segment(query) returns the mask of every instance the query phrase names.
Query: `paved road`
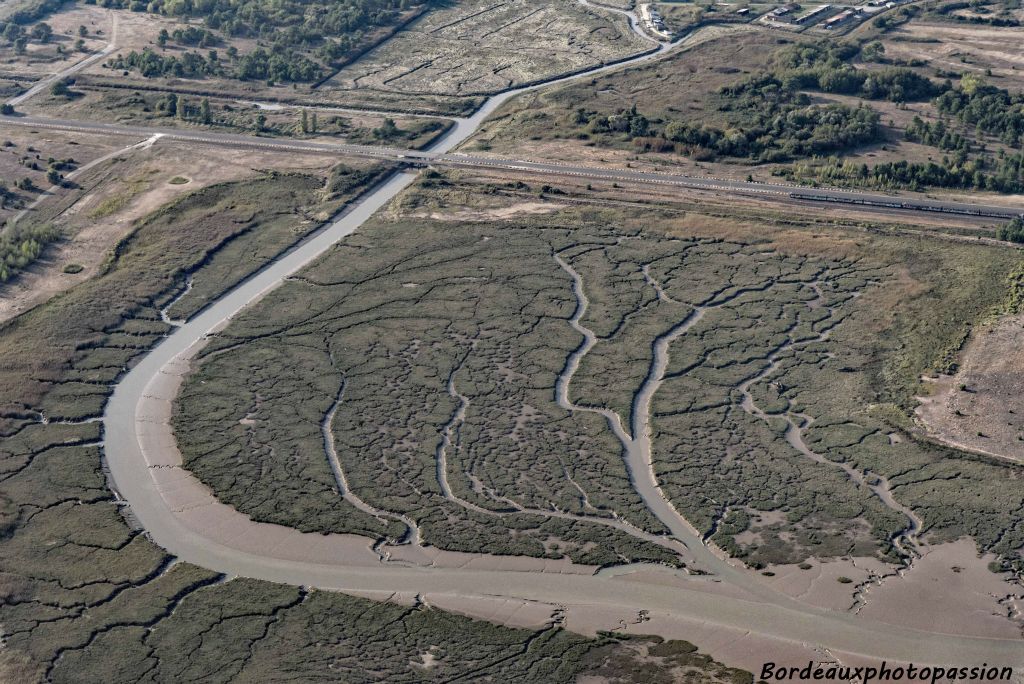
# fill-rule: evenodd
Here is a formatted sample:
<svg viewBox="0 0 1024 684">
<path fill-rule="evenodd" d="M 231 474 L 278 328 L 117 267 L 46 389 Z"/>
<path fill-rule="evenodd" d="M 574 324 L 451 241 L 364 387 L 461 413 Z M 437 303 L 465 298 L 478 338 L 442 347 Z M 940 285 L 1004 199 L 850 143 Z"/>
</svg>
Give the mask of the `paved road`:
<svg viewBox="0 0 1024 684">
<path fill-rule="evenodd" d="M 110 134 L 145 139 L 157 134 L 164 141 L 287 152 L 323 153 L 418 164 L 524 172 L 549 176 L 565 176 L 616 182 L 657 185 L 722 192 L 728 194 L 885 207 L 906 211 L 980 216 L 1006 220 L 1024 213 L 1024 207 L 1014 208 L 995 204 L 958 202 L 830 188 L 813 188 L 777 183 L 761 183 L 711 177 L 605 168 L 586 165 L 561 164 L 556 162 L 442 152 L 451 138 L 463 138 L 500 104 L 489 103 L 477 115 L 458 121 L 452 133 L 427 150 L 410 150 L 398 148 L 313 141 L 304 141 L 161 127 L 130 126 L 87 121 L 70 121 L 31 116 L 0 117 L 0 125 L 21 126 L 41 130 Z"/>
</svg>

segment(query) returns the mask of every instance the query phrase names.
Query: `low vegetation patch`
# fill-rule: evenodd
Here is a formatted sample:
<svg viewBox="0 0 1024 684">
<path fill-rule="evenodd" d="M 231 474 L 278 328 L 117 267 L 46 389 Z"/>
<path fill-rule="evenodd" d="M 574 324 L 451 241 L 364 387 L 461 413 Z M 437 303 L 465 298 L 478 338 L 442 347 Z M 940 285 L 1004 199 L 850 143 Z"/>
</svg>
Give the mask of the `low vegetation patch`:
<svg viewBox="0 0 1024 684">
<path fill-rule="evenodd" d="M 224 498 L 253 517 L 310 530 L 351 531 L 362 520 L 337 512 L 337 493 L 319 429 L 325 415 L 351 490 L 373 506 L 414 518 L 428 543 L 454 550 L 571 558 L 580 562 L 658 558 L 660 549 L 600 525 L 612 512 L 642 529 L 659 529 L 633 493 L 621 465 L 621 447 L 599 415 L 564 410 L 553 398 L 558 376 L 581 341 L 567 321 L 578 305 L 569 275 L 551 255 L 556 253 L 579 274 L 589 303 L 581 323 L 598 338 L 566 388 L 574 405 L 607 408 L 630 426 L 636 394 L 650 370 L 652 342 L 702 307 L 702 320 L 671 344 L 669 367 L 652 403 L 654 463 L 662 488 L 683 514 L 724 548 L 756 567 L 818 557 L 875 554 L 894 560 L 893 535 L 906 526 L 906 516 L 855 482 L 836 463 L 887 481 L 897 500 L 919 512 L 937 539 L 972 534 L 981 546 L 1004 554 L 1021 542 L 1004 533 L 1024 499 L 998 485 L 1000 466 L 963 459 L 908 438 L 889 439 L 915 401 L 920 375 L 947 362 L 944 352 L 1005 296 L 1005 277 L 1018 263 L 1014 253 L 990 247 L 880 238 L 861 244 L 841 239 L 811 252 L 707 235 L 668 238 L 672 226 L 649 213 L 641 230 L 623 212 L 591 210 L 501 221 L 394 219 L 374 221 L 232 323 L 212 344 L 183 390 L 174 419 L 186 464 Z M 484 200 L 436 173 L 428 187 L 464 207 Z M 809 456 L 786 439 L 787 418 L 800 425 Z M 439 448 L 444 450 L 449 495 L 438 480 Z M 580 517 L 576 523 L 544 516 L 552 509 Z M 963 485 L 980 492 L 976 500 L 955 493 Z M 944 513 L 953 497 L 958 501 L 956 518 Z M 505 377 L 530 377 L 530 384 L 506 382 Z M 418 197 L 407 201 L 406 211 L 417 211 Z"/>
<path fill-rule="evenodd" d="M 60 235 L 59 231 L 50 226 L 30 227 L 16 227 L 0 231 L 0 283 L 6 282 L 33 263 L 43 252 L 47 245 L 58 239 Z"/>
</svg>

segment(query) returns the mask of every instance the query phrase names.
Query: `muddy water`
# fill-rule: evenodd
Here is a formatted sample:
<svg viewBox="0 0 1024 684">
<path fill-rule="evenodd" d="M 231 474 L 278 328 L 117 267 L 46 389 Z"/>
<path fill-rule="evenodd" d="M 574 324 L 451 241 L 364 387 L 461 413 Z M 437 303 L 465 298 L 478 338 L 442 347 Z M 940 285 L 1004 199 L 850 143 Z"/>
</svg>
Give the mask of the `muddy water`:
<svg viewBox="0 0 1024 684">
<path fill-rule="evenodd" d="M 153 541 L 178 558 L 225 574 L 353 592 L 435 593 L 468 601 L 488 594 L 548 602 L 576 610 L 596 606 L 626 614 L 642 609 L 657 615 L 698 621 L 708 629 L 736 630 L 800 643 L 824 643 L 846 652 L 922 662 L 944 663 L 952 652 L 962 659 L 1024 664 L 1024 651 L 1019 640 L 949 637 L 912 629 L 900 628 L 802 605 L 763 586 L 754 576 L 713 555 L 674 510 L 662 510 L 663 518 L 707 570 L 750 595 L 751 599 L 705 592 L 699 582 L 667 592 L 662 586 L 607 577 L 453 568 L 411 568 L 368 564 L 368 559 L 351 555 L 329 535 L 303 534 L 256 522 L 214 500 L 193 476 L 166 463 L 175 447 L 169 424 L 169 408 L 189 360 L 202 348 L 208 335 L 225 326 L 235 316 L 359 227 L 413 181 L 416 174 L 398 173 L 309 237 L 178 327 L 118 382 L 104 413 L 105 457 L 115 491 L 130 504 L 131 510 Z M 477 114 L 461 122 L 432 149 L 446 153 L 471 135 L 486 116 L 511 97 L 540 85 L 511 91 L 491 99 Z M 642 447 L 627 451 L 641 496 L 655 505 L 670 505 L 648 478 L 650 456 Z M 652 366 L 650 393 L 656 392 L 671 339 L 664 342 Z M 187 510 L 173 503 L 193 495 L 207 498 L 207 503 Z M 607 66 L 553 82 L 564 83 L 616 67 Z M 635 64 L 656 57 L 666 46 L 659 46 L 656 52 L 627 61 Z M 173 479 L 158 480 L 156 473 L 173 473 Z M 638 436 L 645 432 L 646 418 L 640 418 Z M 277 546 L 266 543 L 269 537 L 282 540 Z M 617 434 L 629 438 L 620 423 Z"/>
</svg>

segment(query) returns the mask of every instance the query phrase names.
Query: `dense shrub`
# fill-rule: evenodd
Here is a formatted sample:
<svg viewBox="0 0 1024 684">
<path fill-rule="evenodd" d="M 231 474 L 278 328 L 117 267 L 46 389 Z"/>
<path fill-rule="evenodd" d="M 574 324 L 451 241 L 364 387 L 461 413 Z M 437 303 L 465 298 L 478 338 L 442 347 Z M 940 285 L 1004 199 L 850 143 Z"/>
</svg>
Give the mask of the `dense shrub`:
<svg viewBox="0 0 1024 684">
<path fill-rule="evenodd" d="M 842 43 L 828 48 L 817 45 L 794 45 L 779 52 L 776 56 L 776 71 L 773 77 L 784 82 L 791 89 L 814 89 L 829 93 L 855 95 L 869 99 L 884 99 L 896 102 L 919 101 L 933 97 L 941 91 L 943 87 L 907 68 L 893 67 L 877 70 L 856 69 L 848 62 L 859 53 L 857 46 Z"/>
<path fill-rule="evenodd" d="M 999 228 L 997 234 L 999 239 L 1016 243 L 1024 243 L 1024 220 L 1020 217 L 1016 217 Z"/>
<path fill-rule="evenodd" d="M 997 137 L 1007 145 L 1019 146 L 1024 135 L 1024 94 L 1011 94 L 1006 90 L 982 83 L 975 77 L 965 77 L 959 88 L 947 90 L 934 101 L 940 113 L 953 115 L 963 123 L 975 126 L 979 130 Z"/>
<path fill-rule="evenodd" d="M 6 282 L 18 272 L 24 269 L 39 257 L 46 245 L 55 240 L 59 237 L 59 232 L 50 226 L 24 229 L 17 227 L 0 232 L 0 283 Z"/>
<path fill-rule="evenodd" d="M 700 158 L 704 154 L 751 158 L 760 161 L 783 161 L 790 158 L 831 153 L 852 148 L 878 140 L 880 136 L 879 115 L 870 108 L 841 105 L 811 105 L 808 97 L 791 89 L 772 76 L 765 75 L 750 78 L 721 90 L 720 110 L 727 113 L 734 122 L 727 128 L 696 122 L 669 120 L 660 130 L 635 107 L 608 116 L 577 109 L 572 122 L 596 134 L 619 134 L 648 150 L 667 151 L 671 146 Z"/>
</svg>

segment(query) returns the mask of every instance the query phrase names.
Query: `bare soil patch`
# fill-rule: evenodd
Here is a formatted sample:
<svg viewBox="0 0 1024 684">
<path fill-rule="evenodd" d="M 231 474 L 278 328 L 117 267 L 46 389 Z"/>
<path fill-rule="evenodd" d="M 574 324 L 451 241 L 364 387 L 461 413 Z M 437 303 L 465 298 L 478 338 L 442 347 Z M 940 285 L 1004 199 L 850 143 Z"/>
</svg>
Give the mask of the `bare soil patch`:
<svg viewBox="0 0 1024 684">
<path fill-rule="evenodd" d="M 916 414 L 930 435 L 952 446 L 1024 463 L 1024 314 L 1002 318 L 990 327 L 978 330 L 961 353 L 959 370 L 954 376 L 940 376 L 931 383 L 932 393 L 922 399 Z"/>
<path fill-rule="evenodd" d="M 991 572 L 987 565 L 995 556 L 978 554 L 972 540 L 964 539 L 954 542 L 927 547 L 907 572 L 866 587 L 864 595 L 864 604 L 858 614 L 893 624 L 953 634 L 1010 638 L 1020 638 L 1022 629 L 1021 616 L 1009 617 L 1010 609 L 1004 601 L 1022 593 L 1022 586 L 1008 584 L 1009 574 Z"/>
<path fill-rule="evenodd" d="M 177 197 L 213 184 L 252 175 L 254 169 L 273 165 L 280 170 L 325 170 L 338 160 L 325 157 L 299 155 L 283 160 L 278 154 L 219 148 L 214 155 L 204 147 L 157 145 L 145 150 L 133 150 L 93 169 L 77 180 L 78 187 L 47 200 L 23 220 L 49 220 L 63 230 L 67 238 L 52 246 L 36 264 L 17 279 L 5 284 L 0 294 L 0 321 L 7 320 L 95 275 L 114 245 L 132 230 L 138 220 Z M 65 273 L 63 267 L 72 262 L 84 267 L 79 273 Z M 187 170 L 188 183 L 168 182 Z M 121 137 L 119 144 L 130 143 Z"/>
<path fill-rule="evenodd" d="M 434 220 L 455 221 L 478 221 L 490 219 L 507 219 L 516 216 L 551 213 L 564 208 L 564 206 L 551 202 L 535 202 L 526 201 L 516 204 L 486 208 L 465 209 L 452 211 L 435 211 L 413 213 L 410 217 L 419 218 L 429 218 Z"/>
</svg>

